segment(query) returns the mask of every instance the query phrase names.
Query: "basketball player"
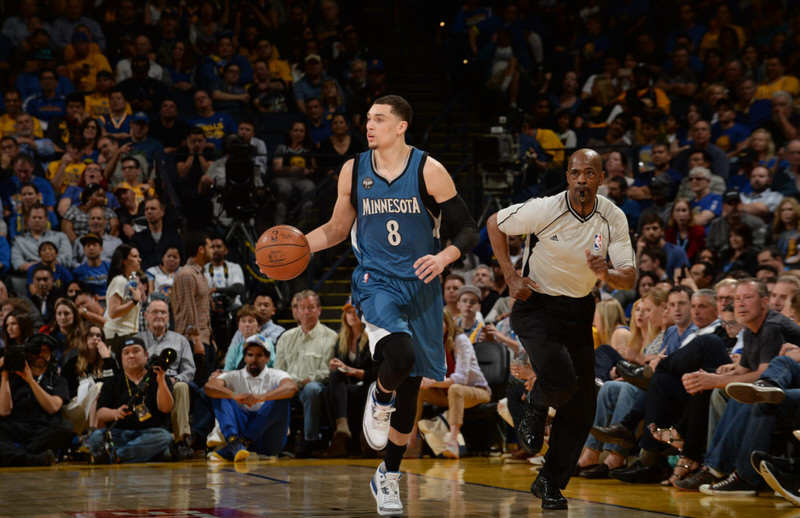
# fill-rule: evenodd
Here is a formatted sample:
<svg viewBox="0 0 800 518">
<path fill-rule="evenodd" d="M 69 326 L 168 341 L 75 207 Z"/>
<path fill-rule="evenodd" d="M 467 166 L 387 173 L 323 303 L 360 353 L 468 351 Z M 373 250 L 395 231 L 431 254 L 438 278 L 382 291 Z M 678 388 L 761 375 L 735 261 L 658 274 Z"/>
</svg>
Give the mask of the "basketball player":
<svg viewBox="0 0 800 518">
<path fill-rule="evenodd" d="M 371 352 L 379 365 L 377 381 L 371 385 L 364 414 L 363 431 L 369 446 L 376 450 L 386 449 L 385 459 L 370 482 L 380 515 L 399 514 L 403 509 L 399 493 L 399 468 L 413 425 L 421 376 L 443 381 L 446 369 L 443 345 L 442 294 L 439 276 L 446 266 L 474 247 L 478 240 L 477 227 L 445 168 L 425 153 L 406 144 L 405 135 L 412 118 L 412 108 L 403 97 L 391 95 L 377 99 L 368 111 L 366 131 L 369 149 L 342 165 L 338 183 L 338 197 L 330 220 L 307 235 L 311 253 L 339 244 L 349 235 L 359 264 L 352 276 L 352 303 L 359 309 L 369 335 Z M 441 250 L 438 237 L 442 218 L 451 226 L 453 238 L 450 245 Z"/>
<path fill-rule="evenodd" d="M 493 250 L 506 278 L 511 296 L 517 299 L 511 314 L 512 326 L 529 356 L 538 379 L 526 401 L 525 413 L 517 431 L 522 445 L 529 453 L 537 453 L 542 447 L 548 407 L 556 408 L 545 465 L 531 487 L 533 494 L 542 499 L 543 509 L 567 509 L 567 502 L 559 490 L 565 488 L 579 456 L 595 415 L 594 360 L 592 325 L 595 304 L 591 291 L 598 279 L 615 289 L 628 290 L 633 288 L 636 274 L 634 256 L 625 215 L 614 203 L 596 193 L 605 176 L 600 155 L 591 149 L 580 149 L 570 157 L 567 173 L 568 191 L 550 197 L 534 199 L 504 209 L 488 218 L 487 227 Z M 517 274 L 509 258 L 507 236 L 527 234 L 522 275 Z M 607 254 L 613 265 L 611 269 L 606 260 Z"/>
</svg>

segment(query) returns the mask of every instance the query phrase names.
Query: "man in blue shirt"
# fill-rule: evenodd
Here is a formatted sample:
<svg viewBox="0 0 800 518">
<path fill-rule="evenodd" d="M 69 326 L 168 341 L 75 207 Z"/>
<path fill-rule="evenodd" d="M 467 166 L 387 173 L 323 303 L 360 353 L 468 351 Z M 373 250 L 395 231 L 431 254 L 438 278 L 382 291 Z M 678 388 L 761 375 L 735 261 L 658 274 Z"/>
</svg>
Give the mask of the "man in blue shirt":
<svg viewBox="0 0 800 518">
<path fill-rule="evenodd" d="M 109 269 L 110 265 L 107 261 L 103 261 L 101 257 L 103 248 L 102 245 L 102 238 L 96 234 L 92 233 L 88 233 L 79 239 L 86 257 L 85 261 L 73 270 L 74 279 L 90 288 L 92 293 L 98 296 L 102 299 L 105 299 L 107 287 Z"/>
<path fill-rule="evenodd" d="M 143 112 L 137 112 L 132 115 L 130 127 L 131 144 L 131 154 L 140 154 L 144 156 L 150 169 L 152 170 L 156 158 L 164 154 L 164 150 L 163 145 L 156 139 L 149 137 L 149 127 L 150 121 L 148 115 Z"/>
<path fill-rule="evenodd" d="M 218 151 L 221 150 L 223 140 L 227 135 L 237 134 L 238 126 L 232 117 L 226 113 L 218 112 L 214 112 L 211 98 L 207 92 L 203 90 L 198 90 L 194 95 L 195 105 L 198 116 L 190 119 L 189 121 L 190 126 L 197 126 L 203 129 L 207 142 L 207 146 L 212 147 Z"/>
<path fill-rule="evenodd" d="M 27 98 L 23 105 L 23 110 L 35 117 L 43 121 L 48 122 L 56 116 L 64 116 L 66 112 L 66 100 L 64 96 L 58 94 L 56 90 L 58 83 L 56 72 L 52 69 L 47 68 L 39 71 L 39 79 L 41 91 Z"/>
<path fill-rule="evenodd" d="M 638 221 L 641 209 L 637 202 L 628 198 L 627 193 L 628 185 L 624 177 L 617 176 L 608 179 L 607 184 L 608 191 L 607 192 L 608 196 L 624 213 L 628 221 L 629 228 L 634 229 L 638 228 Z"/>
<path fill-rule="evenodd" d="M 674 275 L 675 270 L 680 269 L 690 264 L 685 250 L 681 247 L 675 244 L 666 242 L 664 238 L 664 226 L 663 222 L 658 214 L 654 212 L 647 212 L 640 218 L 641 230 L 641 236 L 636 244 L 636 253 L 638 257 L 646 246 L 657 246 L 663 249 L 666 255 L 666 262 L 664 268 L 670 278 Z"/>
<path fill-rule="evenodd" d="M 322 83 L 330 77 L 324 73 L 321 57 L 317 54 L 309 54 L 305 59 L 305 76 L 295 83 L 294 89 L 298 110 L 305 115 L 307 111 L 306 103 L 313 98 L 319 99 L 321 97 Z M 339 91 L 343 91 L 340 86 L 337 84 Z"/>
<path fill-rule="evenodd" d="M 689 173 L 690 186 L 694 194 L 694 198 L 690 203 L 694 218 L 695 224 L 707 227 L 712 220 L 720 216 L 722 212 L 722 195 L 711 193 L 710 188 L 712 175 L 710 170 L 704 167 L 695 167 Z"/>
</svg>

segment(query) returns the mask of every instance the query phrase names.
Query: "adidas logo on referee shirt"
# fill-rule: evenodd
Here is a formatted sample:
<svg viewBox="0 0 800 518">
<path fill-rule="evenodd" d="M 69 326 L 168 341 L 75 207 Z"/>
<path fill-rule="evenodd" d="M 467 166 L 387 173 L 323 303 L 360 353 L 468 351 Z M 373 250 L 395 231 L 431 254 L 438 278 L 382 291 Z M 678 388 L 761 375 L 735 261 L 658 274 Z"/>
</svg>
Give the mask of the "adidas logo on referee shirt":
<svg viewBox="0 0 800 518">
<path fill-rule="evenodd" d="M 553 235 L 550 239 L 552 241 L 559 241 L 557 235 Z"/>
</svg>

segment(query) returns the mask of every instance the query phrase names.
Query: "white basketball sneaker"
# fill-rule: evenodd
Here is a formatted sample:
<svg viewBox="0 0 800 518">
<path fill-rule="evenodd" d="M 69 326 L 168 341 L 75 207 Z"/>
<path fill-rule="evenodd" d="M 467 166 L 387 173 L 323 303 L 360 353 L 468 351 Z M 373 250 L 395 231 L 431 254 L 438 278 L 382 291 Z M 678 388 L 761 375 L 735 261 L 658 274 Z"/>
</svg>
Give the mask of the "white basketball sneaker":
<svg viewBox="0 0 800 518">
<path fill-rule="evenodd" d="M 377 382 L 373 382 L 370 387 L 365 408 L 362 425 L 363 430 L 366 441 L 372 449 L 378 451 L 385 448 L 388 440 L 391 413 L 395 411 L 394 404 L 394 396 L 388 406 L 381 404 L 376 400 Z"/>
<path fill-rule="evenodd" d="M 389 472 L 385 471 L 385 464 L 381 463 L 371 481 L 370 486 L 373 495 L 376 501 L 378 514 L 384 516 L 401 514 L 403 510 L 403 506 L 400 499 L 399 488 L 399 481 L 402 475 L 400 472 Z"/>
</svg>

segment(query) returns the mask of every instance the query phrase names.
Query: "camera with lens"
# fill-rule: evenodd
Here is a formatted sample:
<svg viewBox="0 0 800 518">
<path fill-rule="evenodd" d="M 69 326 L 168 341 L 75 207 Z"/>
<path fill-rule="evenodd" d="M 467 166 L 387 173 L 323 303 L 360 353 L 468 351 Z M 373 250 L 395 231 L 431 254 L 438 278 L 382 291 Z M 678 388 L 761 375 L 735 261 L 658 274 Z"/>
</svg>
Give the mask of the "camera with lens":
<svg viewBox="0 0 800 518">
<path fill-rule="evenodd" d="M 30 355 L 32 356 L 40 354 L 41 350 L 41 343 L 26 343 L 19 345 L 13 345 L 8 347 L 5 354 L 4 369 L 10 372 L 18 371 L 20 372 L 25 370 L 26 359 Z"/>
<path fill-rule="evenodd" d="M 254 160 L 255 148 L 236 135 L 225 141 L 225 151 L 228 157 L 225 166 L 226 180 L 222 195 L 223 206 L 228 216 L 238 219 L 251 217 L 256 209 L 257 205 L 254 178 L 255 174 Z"/>
<path fill-rule="evenodd" d="M 171 365 L 177 360 L 177 353 L 175 349 L 171 348 L 163 349 L 160 354 L 150 356 L 146 365 L 147 370 L 152 370 L 156 365 L 166 372 Z"/>
<path fill-rule="evenodd" d="M 225 293 L 217 292 L 213 292 L 210 297 L 211 311 L 215 313 L 222 313 L 226 312 L 227 308 L 233 303 L 234 298 L 230 295 Z"/>
</svg>

